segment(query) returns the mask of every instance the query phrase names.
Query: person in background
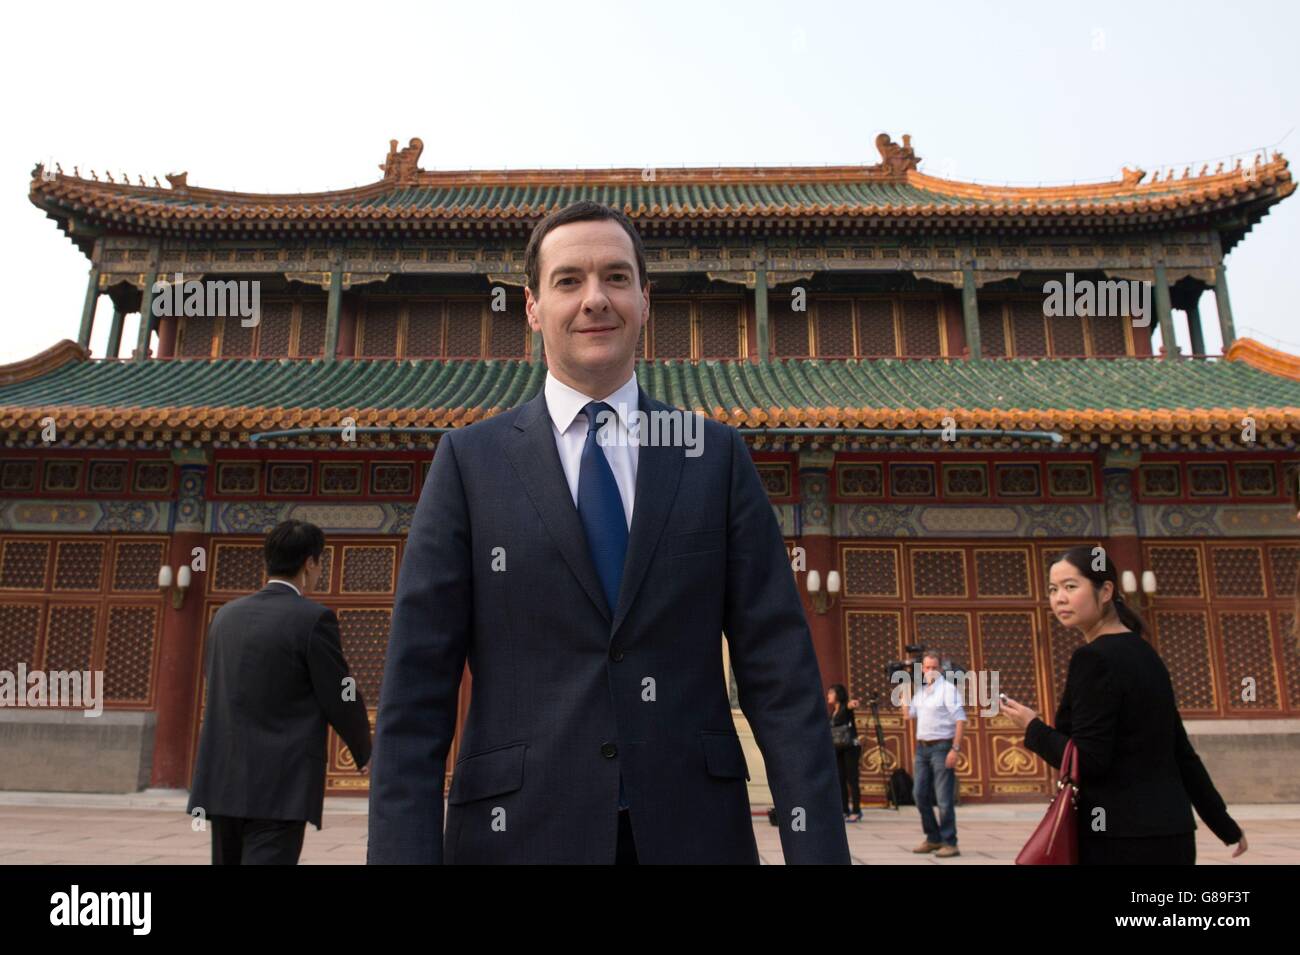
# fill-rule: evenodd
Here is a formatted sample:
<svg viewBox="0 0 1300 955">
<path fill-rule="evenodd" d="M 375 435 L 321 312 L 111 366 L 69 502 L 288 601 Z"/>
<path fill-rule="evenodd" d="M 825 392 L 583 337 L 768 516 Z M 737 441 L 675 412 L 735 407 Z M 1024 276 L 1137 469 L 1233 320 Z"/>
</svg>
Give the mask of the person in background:
<svg viewBox="0 0 1300 955">
<path fill-rule="evenodd" d="M 212 864 L 297 864 L 308 820 L 320 830 L 325 786 L 327 726 L 332 725 L 349 747 L 359 771 L 365 767 L 372 752 L 367 708 L 342 652 L 338 620 L 333 611 L 303 596 L 317 587 L 326 540 L 319 526 L 290 519 L 275 526 L 265 538 L 265 558 L 268 580 L 263 590 L 227 603 L 212 618 L 206 646 L 206 704 L 187 813 L 201 813 L 212 825 Z"/>
<path fill-rule="evenodd" d="M 926 839 L 912 851 L 919 854 L 934 852 L 937 857 L 947 858 L 959 855 L 955 814 L 956 764 L 961 748 L 966 718 L 960 696 L 955 686 L 945 679 L 940 669 L 940 658 L 937 652 L 926 652 L 922 659 L 922 684 L 913 695 L 904 683 L 904 719 L 916 719 L 916 735 L 914 796 L 921 818 Z M 939 816 L 935 820 L 936 800 Z"/>
<path fill-rule="evenodd" d="M 855 710 L 858 705 L 857 699 L 849 700 L 847 688 L 842 684 L 833 684 L 827 692 L 827 704 L 832 708 L 831 719 L 832 740 L 835 746 L 839 772 L 842 806 L 846 822 L 857 822 L 861 820 L 859 770 L 861 746 L 856 727 Z"/>
<path fill-rule="evenodd" d="M 1079 864 L 1194 864 L 1196 851 L 1192 806 L 1224 844 L 1237 844 L 1234 858 L 1247 850 L 1246 836 L 1231 816 L 1185 733 L 1168 669 L 1144 635 L 1147 628 L 1139 615 L 1125 603 L 1118 584 L 1118 570 L 1102 549 L 1083 545 L 1066 550 L 1051 566 L 1048 593 L 1051 609 L 1062 626 L 1080 629 L 1085 642 L 1073 654 L 1053 727 L 1046 724 L 1031 708 L 1006 699 L 1000 707 L 1025 733 L 1025 747 L 1059 769 L 1067 741 L 1073 739 L 1078 754 Z"/>
</svg>

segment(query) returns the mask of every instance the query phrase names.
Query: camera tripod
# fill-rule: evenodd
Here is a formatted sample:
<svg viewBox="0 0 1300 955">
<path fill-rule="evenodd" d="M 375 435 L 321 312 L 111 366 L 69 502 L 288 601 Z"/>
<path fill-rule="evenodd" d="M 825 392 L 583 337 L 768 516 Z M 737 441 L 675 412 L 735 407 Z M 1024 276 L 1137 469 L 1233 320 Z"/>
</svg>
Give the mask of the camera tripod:
<svg viewBox="0 0 1300 955">
<path fill-rule="evenodd" d="M 886 765 L 887 750 L 885 738 L 879 716 L 879 694 L 873 693 L 868 701 L 872 714 L 876 739 L 878 748 L 880 773 L 884 784 L 886 803 L 883 808 L 898 811 L 899 807 L 895 798 Z"/>
</svg>

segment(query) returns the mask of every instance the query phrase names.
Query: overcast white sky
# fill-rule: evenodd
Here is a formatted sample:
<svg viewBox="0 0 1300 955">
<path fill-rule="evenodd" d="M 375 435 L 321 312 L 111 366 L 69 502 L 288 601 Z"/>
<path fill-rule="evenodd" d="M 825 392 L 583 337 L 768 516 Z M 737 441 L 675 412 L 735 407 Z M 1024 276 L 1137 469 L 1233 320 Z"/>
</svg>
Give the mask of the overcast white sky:
<svg viewBox="0 0 1300 955">
<path fill-rule="evenodd" d="M 1298 16 L 1295 3 L 1092 3 L 1088 4 L 801 2 L 509 3 L 119 3 L 5 6 L 0 16 L 5 135 L 0 143 L 0 214 L 6 301 L 0 363 L 24 358 L 77 333 L 89 262 L 26 198 L 32 167 L 41 160 L 147 177 L 188 169 L 190 184 L 255 192 L 327 190 L 376 180 L 390 139 L 424 139 L 423 168 L 476 168 L 875 163 L 875 134 L 910 134 L 926 170 L 953 178 L 1000 182 L 1100 181 L 1118 178 L 1122 165 L 1167 169 L 1270 146 L 1300 155 L 1300 60 L 1294 49 Z M 1291 197 L 1268 215 L 1227 259 L 1237 330 L 1299 353 L 1300 197 Z M 1201 304 L 1209 351 L 1220 347 L 1212 294 Z M 102 355 L 111 307 L 103 298 L 91 350 Z M 136 339 L 132 317 L 123 343 Z"/>
</svg>

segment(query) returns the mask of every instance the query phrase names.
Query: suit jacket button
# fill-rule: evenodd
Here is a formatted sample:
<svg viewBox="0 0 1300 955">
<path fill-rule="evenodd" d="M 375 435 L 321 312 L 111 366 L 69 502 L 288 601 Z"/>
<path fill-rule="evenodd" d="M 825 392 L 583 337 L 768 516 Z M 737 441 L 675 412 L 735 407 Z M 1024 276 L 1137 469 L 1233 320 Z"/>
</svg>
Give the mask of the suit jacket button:
<svg viewBox="0 0 1300 955">
<path fill-rule="evenodd" d="M 606 758 L 614 758 L 617 754 L 617 748 L 615 744 L 610 742 L 602 743 L 601 750 L 602 755 Z"/>
<path fill-rule="evenodd" d="M 611 657 L 615 662 L 619 662 L 623 660 L 624 654 L 621 648 L 615 647 L 611 651 Z"/>
</svg>

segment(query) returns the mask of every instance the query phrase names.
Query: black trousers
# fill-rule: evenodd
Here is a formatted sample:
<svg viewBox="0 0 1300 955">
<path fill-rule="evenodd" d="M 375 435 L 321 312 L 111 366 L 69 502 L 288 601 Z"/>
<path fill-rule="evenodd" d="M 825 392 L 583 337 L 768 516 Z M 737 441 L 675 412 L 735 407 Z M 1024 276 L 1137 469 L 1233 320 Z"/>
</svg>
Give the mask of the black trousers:
<svg viewBox="0 0 1300 955">
<path fill-rule="evenodd" d="M 1166 836 L 1126 838 L 1105 836 L 1089 832 L 1085 833 L 1086 824 L 1081 817 L 1079 841 L 1079 865 L 1194 865 L 1196 856 L 1195 832 Z"/>
<path fill-rule="evenodd" d="M 209 820 L 212 830 L 212 865 L 297 865 L 303 845 L 306 820 L 270 820 L 212 816 Z"/>
<path fill-rule="evenodd" d="M 630 811 L 621 809 L 618 814 L 619 818 L 618 825 L 618 835 L 615 864 L 639 864 L 638 862 L 630 820 Z"/>
<path fill-rule="evenodd" d="M 862 749 L 857 746 L 850 746 L 842 749 L 837 748 L 836 753 L 840 784 L 840 794 L 843 813 L 860 813 L 859 763 Z"/>
</svg>

